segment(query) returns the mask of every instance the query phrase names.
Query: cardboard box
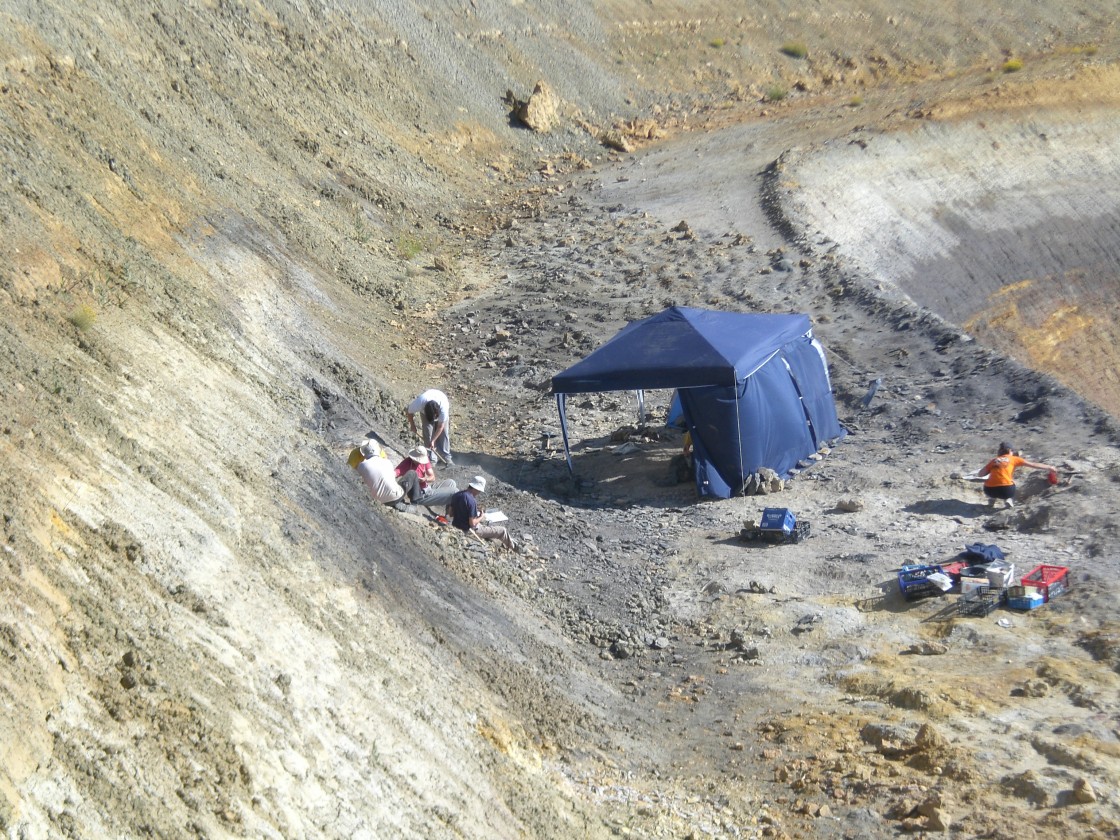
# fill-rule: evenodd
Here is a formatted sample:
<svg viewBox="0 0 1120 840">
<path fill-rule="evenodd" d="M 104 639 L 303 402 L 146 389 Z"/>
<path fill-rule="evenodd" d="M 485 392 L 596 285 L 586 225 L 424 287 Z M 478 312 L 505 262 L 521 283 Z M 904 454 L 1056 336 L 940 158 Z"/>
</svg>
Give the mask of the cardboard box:
<svg viewBox="0 0 1120 840">
<path fill-rule="evenodd" d="M 970 577 L 962 576 L 960 579 L 960 590 L 962 595 L 966 595 L 981 589 L 990 589 L 990 583 L 988 577 Z"/>
<path fill-rule="evenodd" d="M 796 517 L 788 508 L 765 508 L 759 526 L 764 531 L 781 531 L 788 536 L 796 526 Z"/>
</svg>

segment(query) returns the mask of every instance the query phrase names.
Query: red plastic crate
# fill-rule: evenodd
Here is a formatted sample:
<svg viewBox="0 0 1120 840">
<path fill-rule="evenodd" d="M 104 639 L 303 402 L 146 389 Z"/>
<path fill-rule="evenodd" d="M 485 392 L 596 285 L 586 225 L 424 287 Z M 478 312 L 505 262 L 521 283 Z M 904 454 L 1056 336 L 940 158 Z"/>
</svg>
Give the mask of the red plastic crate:
<svg viewBox="0 0 1120 840">
<path fill-rule="evenodd" d="M 1070 584 L 1068 567 L 1052 565 L 1039 565 L 1022 577 L 1020 584 L 1025 587 L 1035 587 L 1043 597 L 1044 603 L 1068 590 Z"/>
</svg>

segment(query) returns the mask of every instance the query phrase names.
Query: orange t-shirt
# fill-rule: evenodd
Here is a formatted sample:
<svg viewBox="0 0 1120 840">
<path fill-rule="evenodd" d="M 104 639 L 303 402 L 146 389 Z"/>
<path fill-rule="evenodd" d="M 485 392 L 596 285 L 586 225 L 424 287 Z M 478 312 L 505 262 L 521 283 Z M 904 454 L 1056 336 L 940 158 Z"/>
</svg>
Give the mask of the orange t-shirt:
<svg viewBox="0 0 1120 840">
<path fill-rule="evenodd" d="M 988 473 L 988 477 L 983 486 L 996 487 L 1010 486 L 1014 484 L 1013 476 L 1015 468 L 1026 463 L 1024 459 L 1016 455 L 1011 454 L 998 456 L 990 461 L 985 467 L 983 471 Z"/>
</svg>

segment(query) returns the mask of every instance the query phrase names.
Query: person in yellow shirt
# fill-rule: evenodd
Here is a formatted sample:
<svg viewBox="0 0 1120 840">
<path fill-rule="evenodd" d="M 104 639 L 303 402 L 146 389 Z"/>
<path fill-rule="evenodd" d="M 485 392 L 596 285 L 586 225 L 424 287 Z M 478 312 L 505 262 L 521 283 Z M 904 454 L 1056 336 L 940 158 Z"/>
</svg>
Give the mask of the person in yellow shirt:
<svg viewBox="0 0 1120 840">
<path fill-rule="evenodd" d="M 995 506 L 997 500 L 1004 500 L 1006 507 L 1013 507 L 1016 488 L 1014 481 L 1014 472 L 1019 466 L 1056 472 L 1056 468 L 1048 464 L 1032 462 L 1016 454 L 1009 443 L 1004 442 L 999 445 L 997 456 L 988 462 L 979 472 L 988 474 L 983 489 L 990 506 Z"/>
</svg>

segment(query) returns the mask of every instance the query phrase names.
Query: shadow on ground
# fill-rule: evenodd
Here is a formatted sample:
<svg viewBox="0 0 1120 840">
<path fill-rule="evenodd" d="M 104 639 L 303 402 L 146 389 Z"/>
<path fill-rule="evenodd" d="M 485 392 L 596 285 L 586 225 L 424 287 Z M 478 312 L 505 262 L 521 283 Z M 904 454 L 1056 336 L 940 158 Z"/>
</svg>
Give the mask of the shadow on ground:
<svg viewBox="0 0 1120 840">
<path fill-rule="evenodd" d="M 913 503 L 903 508 L 905 512 L 927 515 L 937 515 L 951 517 L 976 518 L 985 515 L 988 511 L 988 505 L 968 502 L 957 499 L 939 499 L 935 500 L 925 500 Z"/>
</svg>

